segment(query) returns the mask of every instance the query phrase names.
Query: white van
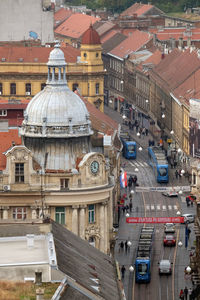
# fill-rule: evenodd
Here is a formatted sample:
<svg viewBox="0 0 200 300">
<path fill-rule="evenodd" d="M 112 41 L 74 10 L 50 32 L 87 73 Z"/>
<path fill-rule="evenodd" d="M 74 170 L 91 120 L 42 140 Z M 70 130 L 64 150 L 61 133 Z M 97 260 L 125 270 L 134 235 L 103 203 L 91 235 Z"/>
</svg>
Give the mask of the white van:
<svg viewBox="0 0 200 300">
<path fill-rule="evenodd" d="M 162 259 L 164 260 L 162 260 L 158 263 L 159 265 L 159 272 L 160 276 L 161 274 L 165 274 L 170 275 L 172 272 L 171 264 L 173 264 L 168 260 Z"/>
</svg>

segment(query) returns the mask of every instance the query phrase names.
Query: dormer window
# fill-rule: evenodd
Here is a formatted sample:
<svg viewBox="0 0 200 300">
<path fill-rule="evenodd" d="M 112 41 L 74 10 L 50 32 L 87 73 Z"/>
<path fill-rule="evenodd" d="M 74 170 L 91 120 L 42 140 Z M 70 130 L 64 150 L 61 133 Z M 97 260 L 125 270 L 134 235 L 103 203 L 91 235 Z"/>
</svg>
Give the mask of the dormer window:
<svg viewBox="0 0 200 300">
<path fill-rule="evenodd" d="M 60 181 L 60 190 L 68 190 L 69 186 L 69 179 L 63 178 L 61 178 Z"/>
</svg>

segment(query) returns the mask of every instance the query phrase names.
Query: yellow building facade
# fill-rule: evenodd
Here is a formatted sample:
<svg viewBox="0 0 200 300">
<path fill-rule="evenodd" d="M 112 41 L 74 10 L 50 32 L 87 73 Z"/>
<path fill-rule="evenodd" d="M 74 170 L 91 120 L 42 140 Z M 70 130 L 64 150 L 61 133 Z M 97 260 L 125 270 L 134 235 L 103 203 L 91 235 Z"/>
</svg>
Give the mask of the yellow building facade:
<svg viewBox="0 0 200 300">
<path fill-rule="evenodd" d="M 48 69 L 46 64 L 48 59 L 49 54 L 52 48 L 44 47 L 17 47 L 10 46 L 6 47 L 0 47 L 0 97 L 7 99 L 22 99 L 26 98 L 30 99 L 43 89 L 45 87 Z M 70 46 L 62 48 L 67 62 L 66 70 L 68 86 L 73 91 L 77 90 L 80 95 L 84 97 L 102 111 L 103 111 L 104 92 L 104 71 L 102 57 L 101 58 L 102 50 L 99 38 L 98 44 L 91 44 L 93 41 L 85 39 L 85 44 L 82 44 L 81 49 L 78 50 Z M 94 32 L 96 37 L 97 32 L 90 26 L 87 35 Z"/>
</svg>

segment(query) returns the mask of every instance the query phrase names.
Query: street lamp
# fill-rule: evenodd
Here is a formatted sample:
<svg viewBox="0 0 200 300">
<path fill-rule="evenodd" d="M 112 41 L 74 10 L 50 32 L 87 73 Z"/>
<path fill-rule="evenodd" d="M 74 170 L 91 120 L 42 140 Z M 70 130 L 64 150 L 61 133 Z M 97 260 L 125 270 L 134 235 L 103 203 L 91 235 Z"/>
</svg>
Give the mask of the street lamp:
<svg viewBox="0 0 200 300">
<path fill-rule="evenodd" d="M 126 215 L 126 217 L 129 217 L 130 216 L 128 212 Z"/>
<path fill-rule="evenodd" d="M 179 190 L 179 193 L 180 195 L 184 193 L 183 192 L 182 190 Z"/>
<path fill-rule="evenodd" d="M 138 138 L 140 135 L 140 133 L 138 131 L 137 134 Z"/>
<path fill-rule="evenodd" d="M 147 99 L 144 101 L 147 103 L 150 101 Z"/>
<path fill-rule="evenodd" d="M 181 175 L 184 175 L 185 174 L 185 170 L 183 168 L 181 171 Z"/>
<path fill-rule="evenodd" d="M 189 266 L 186 268 L 186 271 L 189 275 L 191 272 L 191 267 Z"/>
<path fill-rule="evenodd" d="M 137 149 L 140 151 L 142 151 L 142 147 L 141 146 Z"/>
<path fill-rule="evenodd" d="M 124 115 L 121 117 L 125 120 L 126 119 L 126 115 Z"/>
<path fill-rule="evenodd" d="M 137 168 L 135 168 L 135 172 L 138 172 L 140 170 Z"/>
<path fill-rule="evenodd" d="M 131 241 L 128 241 L 127 244 L 129 247 L 132 245 Z"/>
<path fill-rule="evenodd" d="M 172 136 L 174 133 L 174 131 L 172 129 L 170 133 Z"/>
<path fill-rule="evenodd" d="M 132 196 L 134 194 L 134 190 L 131 190 L 130 194 L 131 192 Z"/>
<path fill-rule="evenodd" d="M 181 248 L 183 244 L 180 240 L 178 243 L 179 248 L 180 246 Z"/>
<path fill-rule="evenodd" d="M 110 98 L 109 103 L 112 104 L 112 99 L 111 100 Z"/>
<path fill-rule="evenodd" d="M 180 211 L 176 211 L 178 212 L 176 213 L 178 216 L 182 214 L 181 213 Z"/>
<path fill-rule="evenodd" d="M 162 117 L 163 118 L 165 118 L 165 114 L 163 112 Z"/>
<path fill-rule="evenodd" d="M 179 153 L 179 155 L 182 151 L 179 147 L 177 151 Z"/>
<path fill-rule="evenodd" d="M 129 269 L 130 272 L 134 272 L 134 267 L 132 266 L 130 266 Z"/>
</svg>

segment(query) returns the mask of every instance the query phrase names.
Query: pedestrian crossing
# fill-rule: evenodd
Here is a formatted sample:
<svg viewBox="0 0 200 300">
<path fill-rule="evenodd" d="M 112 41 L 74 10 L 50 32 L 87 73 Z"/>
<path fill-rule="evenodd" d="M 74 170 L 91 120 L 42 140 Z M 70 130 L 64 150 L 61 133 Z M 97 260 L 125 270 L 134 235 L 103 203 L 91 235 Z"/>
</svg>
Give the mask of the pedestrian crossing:
<svg viewBox="0 0 200 300">
<path fill-rule="evenodd" d="M 150 205 L 146 204 L 145 207 L 147 211 L 167 211 L 167 210 L 171 211 L 173 210 L 177 211 L 178 209 L 177 205 L 159 205 L 161 204 L 154 205 Z"/>
<path fill-rule="evenodd" d="M 135 160 L 136 161 L 129 161 L 129 165 L 130 164 L 134 167 L 138 167 L 136 168 L 143 167 L 149 167 L 148 163 L 147 162 Z"/>
</svg>

